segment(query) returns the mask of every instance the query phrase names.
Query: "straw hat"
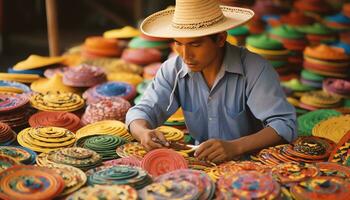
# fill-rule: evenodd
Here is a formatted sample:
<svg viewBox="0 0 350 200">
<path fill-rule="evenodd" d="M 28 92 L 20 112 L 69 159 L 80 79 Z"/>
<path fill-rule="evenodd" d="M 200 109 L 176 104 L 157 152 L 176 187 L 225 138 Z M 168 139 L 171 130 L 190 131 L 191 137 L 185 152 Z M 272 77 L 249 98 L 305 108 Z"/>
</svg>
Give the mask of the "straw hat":
<svg viewBox="0 0 350 200">
<path fill-rule="evenodd" d="M 220 6 L 217 0 L 176 0 L 176 4 L 175 9 L 172 8 L 157 12 L 151 15 L 144 20 L 141 25 L 141 30 L 145 35 L 164 38 L 180 38 L 197 37 L 214 34 L 220 32 L 236 27 L 246 22 L 253 17 L 254 13 L 252 10 L 238 7 Z"/>
</svg>

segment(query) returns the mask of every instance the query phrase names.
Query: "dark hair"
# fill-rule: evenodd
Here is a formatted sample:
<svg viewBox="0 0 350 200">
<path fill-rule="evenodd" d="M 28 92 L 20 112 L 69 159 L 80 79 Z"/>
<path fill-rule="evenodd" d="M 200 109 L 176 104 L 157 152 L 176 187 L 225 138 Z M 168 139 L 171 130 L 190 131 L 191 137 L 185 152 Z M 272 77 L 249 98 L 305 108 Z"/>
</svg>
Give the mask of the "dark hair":
<svg viewBox="0 0 350 200">
<path fill-rule="evenodd" d="M 209 38 L 210 36 L 210 39 L 214 42 L 216 42 L 218 40 L 219 34 L 220 33 L 214 33 L 216 34 L 208 35 Z"/>
</svg>

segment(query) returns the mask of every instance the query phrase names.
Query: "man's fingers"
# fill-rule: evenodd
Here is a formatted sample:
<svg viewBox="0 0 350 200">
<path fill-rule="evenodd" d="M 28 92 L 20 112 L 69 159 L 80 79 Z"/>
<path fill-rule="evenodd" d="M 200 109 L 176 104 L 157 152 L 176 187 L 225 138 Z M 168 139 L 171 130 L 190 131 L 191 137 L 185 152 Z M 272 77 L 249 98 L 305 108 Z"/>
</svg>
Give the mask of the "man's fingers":
<svg viewBox="0 0 350 200">
<path fill-rule="evenodd" d="M 169 146 L 169 144 L 165 137 L 163 133 L 159 131 L 156 131 L 154 132 L 157 138 L 161 141 L 162 145 L 167 146 Z"/>
<path fill-rule="evenodd" d="M 196 154 L 196 156 L 199 160 L 203 159 L 207 159 L 208 156 L 212 153 L 216 151 L 215 146 L 212 145 L 210 146 L 209 147 L 204 149 L 203 151 L 198 154 Z"/>
<path fill-rule="evenodd" d="M 220 155 L 216 157 L 210 162 L 216 163 L 220 163 L 224 161 L 224 155 Z"/>
<path fill-rule="evenodd" d="M 195 150 L 194 156 L 196 156 L 196 157 L 200 155 L 200 153 L 201 155 L 203 151 L 208 148 L 212 145 L 212 142 L 211 141 L 207 141 L 205 142 L 204 142 L 201 144 L 200 145 L 196 151 Z"/>
<path fill-rule="evenodd" d="M 213 150 L 215 151 L 211 153 L 207 156 L 207 160 L 210 161 L 212 161 L 216 158 L 220 156 L 222 153 L 219 151 L 217 151 Z"/>
</svg>

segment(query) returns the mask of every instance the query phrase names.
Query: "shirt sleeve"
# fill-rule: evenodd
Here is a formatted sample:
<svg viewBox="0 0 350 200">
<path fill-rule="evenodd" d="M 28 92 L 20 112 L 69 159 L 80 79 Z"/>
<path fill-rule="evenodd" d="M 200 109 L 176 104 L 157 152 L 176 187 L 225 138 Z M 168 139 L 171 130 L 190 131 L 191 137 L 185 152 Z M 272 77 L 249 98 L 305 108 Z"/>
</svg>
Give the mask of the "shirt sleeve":
<svg viewBox="0 0 350 200">
<path fill-rule="evenodd" d="M 248 84 L 247 104 L 254 115 L 258 119 L 262 121 L 265 127 L 269 126 L 273 128 L 276 132 L 288 142 L 292 142 L 297 137 L 296 118 L 295 110 L 293 106 L 289 104 L 281 87 L 279 81 L 278 75 L 273 68 L 269 63 L 265 61 L 262 69 L 260 73 L 252 80 Z"/>
<path fill-rule="evenodd" d="M 138 104 L 133 107 L 127 112 L 126 119 L 126 125 L 128 128 L 131 122 L 137 119 L 143 119 L 147 121 L 151 127 L 151 128 L 155 128 L 163 124 L 165 120 L 169 118 L 177 109 L 179 106 L 177 98 L 177 91 L 175 90 L 171 104 L 170 108 L 167 112 L 167 108 L 170 102 L 170 96 L 173 89 L 177 85 L 176 80 L 177 70 L 175 67 L 175 62 L 173 59 L 169 61 L 169 60 L 162 64 L 155 77 L 146 90 L 143 96 Z"/>
</svg>

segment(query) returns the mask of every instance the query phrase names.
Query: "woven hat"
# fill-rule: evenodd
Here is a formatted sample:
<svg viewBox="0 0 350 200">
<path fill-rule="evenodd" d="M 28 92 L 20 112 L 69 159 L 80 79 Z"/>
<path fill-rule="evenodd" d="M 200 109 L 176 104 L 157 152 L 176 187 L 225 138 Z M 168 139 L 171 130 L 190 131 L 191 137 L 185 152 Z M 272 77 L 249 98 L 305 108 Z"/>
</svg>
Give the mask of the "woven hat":
<svg viewBox="0 0 350 200">
<path fill-rule="evenodd" d="M 146 18 L 142 23 L 140 28 L 145 35 L 164 38 L 176 38 L 197 37 L 214 34 L 220 32 L 236 27 L 246 22 L 253 17 L 254 13 L 252 10 L 238 7 L 220 6 L 217 0 L 176 0 L 176 4 L 175 8 L 171 8 L 161 11 L 155 13 Z"/>
</svg>

